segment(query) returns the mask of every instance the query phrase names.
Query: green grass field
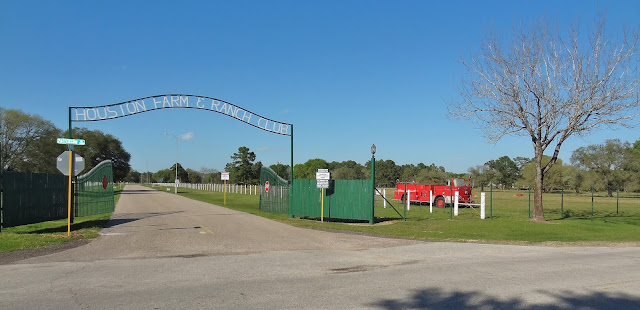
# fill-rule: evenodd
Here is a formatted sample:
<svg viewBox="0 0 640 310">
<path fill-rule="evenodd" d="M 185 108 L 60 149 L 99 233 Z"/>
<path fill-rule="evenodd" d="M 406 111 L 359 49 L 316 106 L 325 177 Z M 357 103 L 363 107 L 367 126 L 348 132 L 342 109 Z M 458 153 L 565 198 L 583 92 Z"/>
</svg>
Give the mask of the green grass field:
<svg viewBox="0 0 640 310">
<path fill-rule="evenodd" d="M 375 215 L 377 219 L 377 224 L 330 221 L 321 222 L 315 219 L 291 219 L 286 215 L 268 213 L 258 210 L 259 197 L 239 194 L 227 194 L 227 207 L 280 221 L 292 225 L 318 229 L 343 230 L 378 235 L 426 240 L 441 241 L 489 242 L 510 243 L 567 242 L 640 242 L 640 197 L 636 194 L 621 196 L 617 204 L 615 198 L 605 197 L 603 193 L 596 193 L 594 200 L 594 215 L 591 217 L 591 194 L 564 194 L 563 217 L 561 215 L 561 193 L 545 194 L 544 200 L 546 223 L 536 223 L 529 220 L 529 204 L 527 191 L 494 190 L 492 199 L 494 208 L 489 209 L 490 193 L 486 194 L 487 200 L 486 219 L 481 221 L 479 208 L 461 208 L 451 221 L 449 208 L 440 209 L 434 208 L 433 213 L 429 213 L 429 206 L 412 205 L 405 222 L 391 207 L 383 208 L 382 197 L 376 196 Z M 223 194 L 218 192 L 208 192 L 181 188 L 179 194 L 189 198 L 219 205 L 223 204 Z M 403 206 L 399 201 L 390 200 L 400 214 L 404 214 Z M 388 196 L 394 191 L 387 190 Z M 488 219 L 492 212 L 493 218 Z M 480 200 L 478 193 L 476 200 Z"/>
<path fill-rule="evenodd" d="M 111 213 L 82 217 L 76 217 L 71 227 L 71 236 L 67 238 L 67 219 L 39 223 L 7 228 L 3 228 L 0 234 L 0 252 L 6 252 L 24 249 L 28 249 L 80 239 L 92 239 L 98 237 L 99 233 L 111 216 Z M 122 187 L 114 187 L 115 200 L 116 204 L 119 198 Z"/>
</svg>

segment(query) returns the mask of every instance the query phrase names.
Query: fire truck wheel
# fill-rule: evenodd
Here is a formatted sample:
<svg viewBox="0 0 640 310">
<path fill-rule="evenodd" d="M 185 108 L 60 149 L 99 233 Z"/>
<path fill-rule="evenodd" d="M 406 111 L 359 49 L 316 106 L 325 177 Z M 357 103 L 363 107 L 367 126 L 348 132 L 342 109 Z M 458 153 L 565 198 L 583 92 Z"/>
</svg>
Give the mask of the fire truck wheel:
<svg viewBox="0 0 640 310">
<path fill-rule="evenodd" d="M 406 204 L 406 194 L 404 194 L 401 196 L 401 200 L 403 204 Z"/>
<path fill-rule="evenodd" d="M 435 201 L 435 205 L 439 208 L 444 208 L 445 206 L 445 201 L 443 197 L 437 197 Z"/>
</svg>

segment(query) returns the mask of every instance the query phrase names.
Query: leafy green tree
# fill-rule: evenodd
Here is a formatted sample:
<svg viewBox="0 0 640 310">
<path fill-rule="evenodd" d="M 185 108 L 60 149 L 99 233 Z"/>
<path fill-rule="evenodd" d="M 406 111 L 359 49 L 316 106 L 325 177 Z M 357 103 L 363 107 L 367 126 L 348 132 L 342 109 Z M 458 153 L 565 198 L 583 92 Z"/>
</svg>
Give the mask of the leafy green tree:
<svg viewBox="0 0 640 310">
<path fill-rule="evenodd" d="M 296 179 L 315 179 L 317 170 L 320 169 L 328 169 L 329 165 L 324 159 L 315 158 L 317 159 L 311 159 L 307 160 L 304 164 L 298 164 L 294 166 L 294 175 Z"/>
<path fill-rule="evenodd" d="M 623 166 L 625 161 L 625 155 L 632 146 L 627 142 L 622 142 L 618 139 L 610 139 L 603 144 L 581 147 L 575 150 L 571 157 L 571 162 L 579 168 L 588 170 L 594 172 L 600 177 L 609 197 L 613 197 L 613 191 L 621 187 L 624 180 Z"/>
<path fill-rule="evenodd" d="M 507 156 L 503 156 L 495 160 L 491 160 L 484 164 L 497 172 L 497 182 L 502 185 L 502 188 L 511 187 L 514 185 L 520 174 L 517 164 Z"/>
<path fill-rule="evenodd" d="M 217 169 L 202 167 L 199 172 L 203 175 L 203 183 L 219 183 L 220 181 L 220 173 Z"/>
<path fill-rule="evenodd" d="M 188 168 L 186 169 L 188 182 L 192 184 L 197 184 L 202 183 L 203 179 L 203 177 L 201 173 L 200 172 L 193 169 Z"/>
<path fill-rule="evenodd" d="M 288 165 L 282 164 L 278 162 L 278 163 L 272 165 L 268 167 L 273 170 L 277 175 L 286 180 L 289 180 L 290 172 L 290 166 Z"/>
<path fill-rule="evenodd" d="M 341 166 L 331 171 L 331 175 L 332 179 L 345 180 L 349 180 L 362 179 L 358 177 L 358 176 L 361 171 L 361 169 L 356 169 L 349 167 L 345 166 Z"/>
<path fill-rule="evenodd" d="M 163 169 L 158 171 L 153 174 L 153 178 L 156 182 L 165 183 L 173 183 L 173 181 L 175 177 L 175 171 L 171 169 Z"/>
<path fill-rule="evenodd" d="M 156 182 L 153 177 L 153 173 L 148 171 L 146 172 L 141 173 L 140 180 L 140 182 L 145 183 L 152 183 Z"/>
<path fill-rule="evenodd" d="M 580 193 L 584 183 L 585 179 L 585 172 L 579 169 L 574 166 L 563 166 L 564 169 L 562 173 L 563 177 L 563 184 L 564 188 L 573 190 L 576 194 Z"/>
<path fill-rule="evenodd" d="M 0 108 L 0 139 L 1 155 L 0 167 L 5 170 L 14 171 L 36 172 L 45 173 L 59 173 L 56 167 L 56 163 L 55 158 L 61 153 L 66 150 L 66 146 L 57 144 L 55 139 L 61 136 L 61 131 L 54 126 L 50 121 L 45 120 L 39 116 L 28 114 L 18 110 Z"/>
<path fill-rule="evenodd" d="M 110 134 L 106 134 L 99 130 L 91 130 L 84 128 L 74 128 L 72 137 L 86 140 L 86 145 L 74 148 L 78 154 L 85 158 L 85 172 L 105 160 L 111 160 L 113 165 L 114 182 L 118 182 L 124 180 L 131 168 L 129 163 L 131 156 L 123 147 L 121 141 Z M 65 137 L 69 134 L 65 132 Z"/>
<path fill-rule="evenodd" d="M 180 163 L 177 163 L 178 170 L 177 171 L 178 180 L 182 183 L 188 183 L 188 174 L 186 170 L 184 169 Z M 176 168 L 176 164 L 173 164 L 169 169 L 172 173 L 170 177 L 170 181 L 168 182 L 175 183 L 175 179 L 176 171 L 175 166 Z"/>
<path fill-rule="evenodd" d="M 563 163 L 561 159 L 557 159 L 556 164 L 548 172 L 543 180 L 543 187 L 541 190 L 546 192 L 550 192 L 555 189 L 559 189 L 563 188 Z M 523 175 L 521 179 L 516 182 L 516 184 L 522 187 L 530 187 L 535 189 L 536 181 L 535 182 L 536 174 L 536 166 L 535 162 L 530 162 L 532 163 L 525 164 L 523 168 Z M 545 162 L 551 160 L 551 157 L 544 155 L 542 159 L 542 163 L 545 164 Z"/>
<path fill-rule="evenodd" d="M 134 183 L 140 183 L 141 181 L 141 173 L 133 169 L 132 168 L 124 179 L 125 182 Z"/>
<path fill-rule="evenodd" d="M 375 174 L 375 182 L 376 186 L 383 187 L 394 187 L 398 179 L 400 179 L 402 171 L 396 164 L 393 160 L 384 160 L 380 159 L 375 162 L 376 173 Z M 365 178 L 370 177 L 370 161 L 365 164 L 366 170 L 365 168 L 366 173 Z M 402 179 L 399 181 L 407 181 Z"/>
<path fill-rule="evenodd" d="M 332 173 L 332 179 L 365 179 L 364 166 L 352 160 L 348 160 L 341 162 L 333 162 L 329 163 L 329 168 Z"/>
<path fill-rule="evenodd" d="M 475 185 L 479 185 L 481 188 L 481 192 L 484 192 L 484 187 L 497 182 L 497 178 L 498 172 L 494 169 L 485 164 L 486 165 L 479 165 L 468 169 L 469 174 L 472 176 L 472 180 Z"/>
<path fill-rule="evenodd" d="M 238 148 L 238 152 L 234 153 L 231 157 L 232 161 L 231 163 L 227 163 L 225 167 L 226 171 L 230 173 L 230 180 L 232 183 L 253 184 L 259 184 L 259 175 L 260 169 L 256 169 L 254 162 L 256 158 L 255 153 L 250 151 L 248 147 L 243 146 Z M 260 162 L 259 164 L 260 168 L 263 165 Z"/>
</svg>

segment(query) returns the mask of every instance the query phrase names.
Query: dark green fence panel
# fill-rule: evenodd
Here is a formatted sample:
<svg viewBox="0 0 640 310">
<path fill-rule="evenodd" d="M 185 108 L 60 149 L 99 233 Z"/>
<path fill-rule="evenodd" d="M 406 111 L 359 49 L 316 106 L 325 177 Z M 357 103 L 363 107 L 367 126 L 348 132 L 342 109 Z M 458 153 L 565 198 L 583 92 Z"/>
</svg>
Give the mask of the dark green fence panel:
<svg viewBox="0 0 640 310">
<path fill-rule="evenodd" d="M 271 169 L 267 167 L 262 167 L 260 175 L 261 190 L 259 208 L 260 210 L 275 213 L 288 214 L 289 210 L 289 186 L 288 181 L 279 176 Z M 269 184 L 269 189 L 267 192 L 265 185 L 268 180 Z"/>
<path fill-rule="evenodd" d="M 115 207 L 114 200 L 113 175 L 113 168 L 111 160 L 107 160 L 100 163 L 87 173 L 78 177 L 76 182 L 77 188 L 76 216 L 86 216 L 113 212 Z"/>
<path fill-rule="evenodd" d="M 361 220 L 369 220 L 373 219 L 373 185 L 371 180 L 336 180 L 332 189 L 327 190 L 327 194 L 330 199 L 330 218 Z M 326 207 L 326 198 L 325 200 L 325 209 Z"/>
<path fill-rule="evenodd" d="M 295 179 L 293 183 L 294 192 L 291 215 L 305 217 L 320 217 L 321 203 L 321 189 L 316 187 L 316 180 L 300 179 Z M 325 211 L 324 216 L 329 217 L 330 212 L 328 206 L 329 202 L 325 199 Z"/>
<path fill-rule="evenodd" d="M 323 216 L 327 218 L 361 220 L 373 221 L 373 185 L 371 180 L 330 180 L 331 188 L 325 190 L 324 205 L 324 211 Z M 294 194 L 291 215 L 305 217 L 320 217 L 321 207 L 321 189 L 316 187 L 316 180 L 294 180 Z"/>
<path fill-rule="evenodd" d="M 17 172 L 3 172 L 2 184 L 3 188 L 2 203 L 2 209 L 3 227 L 11 227 L 48 221 L 62 219 L 67 217 L 68 201 L 67 197 L 68 195 L 67 189 L 68 179 L 64 175 L 39 173 Z"/>
</svg>

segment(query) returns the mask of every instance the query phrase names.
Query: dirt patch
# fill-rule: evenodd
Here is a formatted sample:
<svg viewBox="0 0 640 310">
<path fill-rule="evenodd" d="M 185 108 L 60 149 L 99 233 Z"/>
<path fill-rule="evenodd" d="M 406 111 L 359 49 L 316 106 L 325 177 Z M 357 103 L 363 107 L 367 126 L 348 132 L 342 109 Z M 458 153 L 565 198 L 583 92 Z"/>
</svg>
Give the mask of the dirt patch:
<svg viewBox="0 0 640 310">
<path fill-rule="evenodd" d="M 77 247 L 88 244 L 91 240 L 74 240 L 72 241 L 66 242 L 37 248 L 7 252 L 0 253 L 0 265 L 5 265 L 20 261 L 26 259 L 41 256 L 52 254 L 60 252 Z"/>
</svg>

